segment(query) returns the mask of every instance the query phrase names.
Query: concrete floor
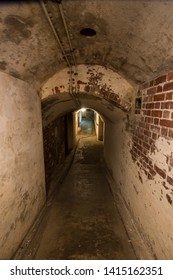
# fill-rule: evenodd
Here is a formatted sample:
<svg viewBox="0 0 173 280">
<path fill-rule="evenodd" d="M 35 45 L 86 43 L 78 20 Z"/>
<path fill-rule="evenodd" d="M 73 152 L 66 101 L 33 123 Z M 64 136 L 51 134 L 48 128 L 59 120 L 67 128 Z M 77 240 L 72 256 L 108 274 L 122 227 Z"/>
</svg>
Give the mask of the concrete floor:
<svg viewBox="0 0 173 280">
<path fill-rule="evenodd" d="M 44 214 L 43 220 L 36 232 L 25 253 L 22 258 L 25 259 L 62 259 L 73 260 L 82 259 L 86 260 L 97 259 L 136 259 L 133 248 L 117 210 L 104 172 L 103 151 L 103 143 L 96 140 L 96 136 L 93 134 L 93 129 L 90 129 L 91 120 L 83 124 L 83 129 L 75 155 L 74 160 L 68 174 L 61 185 L 60 184 L 54 194 L 52 201 L 50 201 L 49 206 Z"/>
</svg>

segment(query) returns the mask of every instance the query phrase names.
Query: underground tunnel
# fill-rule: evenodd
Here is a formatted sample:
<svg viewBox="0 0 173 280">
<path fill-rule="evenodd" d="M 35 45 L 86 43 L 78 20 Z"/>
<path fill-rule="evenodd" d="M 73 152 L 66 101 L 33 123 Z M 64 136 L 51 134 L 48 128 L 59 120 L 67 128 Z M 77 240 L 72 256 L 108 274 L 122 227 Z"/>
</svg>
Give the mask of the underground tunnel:
<svg viewBox="0 0 173 280">
<path fill-rule="evenodd" d="M 1 30 L 0 49 L 1 53 L 0 64 L 0 87 L 1 91 L 0 114 L 0 157 L 1 161 L 0 176 L 1 180 L 0 193 L 0 214 L 2 218 L 0 224 L 0 259 L 135 259 L 173 259 L 173 63 L 172 49 L 173 45 L 173 1 L 127 1 L 112 0 L 104 1 L 94 0 L 86 1 L 74 0 L 51 1 L 0 2 L 0 22 Z M 51 247 L 55 249 L 47 252 Z M 48 244 L 42 247 L 41 243 Z"/>
</svg>

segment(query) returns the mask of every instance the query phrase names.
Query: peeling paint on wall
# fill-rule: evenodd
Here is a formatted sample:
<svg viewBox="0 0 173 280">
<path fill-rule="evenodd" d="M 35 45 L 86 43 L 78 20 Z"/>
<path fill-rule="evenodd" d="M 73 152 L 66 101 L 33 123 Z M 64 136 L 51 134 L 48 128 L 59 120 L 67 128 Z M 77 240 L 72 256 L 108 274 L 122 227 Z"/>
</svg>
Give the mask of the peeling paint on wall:
<svg viewBox="0 0 173 280">
<path fill-rule="evenodd" d="M 173 87 L 172 78 L 173 80 L 172 71 L 166 75 L 161 76 L 150 82 L 142 86 L 138 93 L 142 98 L 142 105 L 141 114 L 136 116 L 136 120 L 134 122 L 132 126 L 133 141 L 133 145 L 131 151 L 132 157 L 133 159 L 141 169 L 143 169 L 145 173 L 148 177 L 148 179 L 154 180 L 155 175 L 158 174 L 161 178 L 165 180 L 165 184 L 172 184 L 173 179 L 171 162 L 173 158 L 173 153 L 171 148 L 173 145 L 173 122 L 172 118 L 173 114 L 173 98 L 172 91 Z"/>
<path fill-rule="evenodd" d="M 125 111 L 130 111 L 132 104 L 134 90 L 132 86 L 123 78 L 118 74 L 111 70 L 102 66 L 97 65 L 93 66 L 79 65 L 78 68 L 78 73 L 77 78 L 74 75 L 73 80 L 77 79 L 77 92 L 79 98 L 81 97 L 80 93 L 86 93 L 89 95 L 97 96 L 110 102 L 115 106 L 120 108 Z M 56 74 L 45 83 L 41 90 L 42 94 L 42 99 L 52 95 L 69 92 L 69 73 L 68 69 L 65 69 Z"/>
<path fill-rule="evenodd" d="M 173 93 L 172 95 L 173 85 L 172 81 L 173 76 L 171 72 L 143 85 L 138 92 L 137 96 L 142 98 L 142 107 L 137 114 L 129 114 L 128 124 L 125 116 L 120 119 L 114 124 L 106 123 L 105 144 L 105 160 L 118 187 L 112 190 L 121 197 L 124 202 L 124 206 L 128 211 L 136 226 L 154 258 L 163 259 L 173 259 L 173 222 L 172 218 L 173 212 L 173 164 L 173 131 L 172 133 L 173 125 Z"/>
</svg>

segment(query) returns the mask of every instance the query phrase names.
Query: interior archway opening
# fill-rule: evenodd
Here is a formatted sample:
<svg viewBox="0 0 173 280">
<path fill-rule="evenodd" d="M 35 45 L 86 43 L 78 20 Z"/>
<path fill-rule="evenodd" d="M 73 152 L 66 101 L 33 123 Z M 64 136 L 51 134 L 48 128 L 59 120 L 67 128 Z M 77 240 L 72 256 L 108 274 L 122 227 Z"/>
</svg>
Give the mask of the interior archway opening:
<svg viewBox="0 0 173 280">
<path fill-rule="evenodd" d="M 81 136 L 97 135 L 96 136 L 98 141 L 103 141 L 104 139 L 105 123 L 103 117 L 96 111 L 90 108 L 81 108 L 81 109 L 75 112 L 75 118 L 76 136 L 78 140 Z"/>
<path fill-rule="evenodd" d="M 93 142 L 101 141 L 102 151 L 104 147 L 105 131 L 106 118 L 101 114 L 97 111 L 90 107 L 84 106 L 77 110 L 68 110 L 57 116 L 52 120 L 48 124 L 47 114 L 48 116 L 46 109 L 45 102 L 42 107 L 43 121 L 43 131 L 44 161 L 45 167 L 46 189 L 47 196 L 50 196 L 53 191 L 56 187 L 54 183 L 54 177 L 56 182 L 61 181 L 61 173 L 64 173 L 63 169 L 66 164 L 72 156 L 79 142 L 82 138 L 91 137 Z M 47 100 L 47 104 L 49 104 L 50 100 Z M 58 108 L 55 106 L 56 110 Z"/>
</svg>

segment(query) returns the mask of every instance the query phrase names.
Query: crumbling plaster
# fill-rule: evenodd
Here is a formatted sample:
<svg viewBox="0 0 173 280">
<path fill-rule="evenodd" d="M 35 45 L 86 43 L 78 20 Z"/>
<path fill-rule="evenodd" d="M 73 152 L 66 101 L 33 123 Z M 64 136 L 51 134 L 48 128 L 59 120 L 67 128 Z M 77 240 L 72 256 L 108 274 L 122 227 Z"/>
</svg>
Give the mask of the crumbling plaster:
<svg viewBox="0 0 173 280">
<path fill-rule="evenodd" d="M 100 65 L 77 65 L 77 75 L 72 75 L 73 83 L 73 88 L 75 85 L 75 79 L 77 83 L 77 93 L 83 92 L 87 91 L 85 87 L 90 85 L 94 87 L 91 93 L 99 95 L 103 88 L 108 91 L 109 95 L 112 91 L 123 101 L 127 103 L 131 103 L 132 99 L 133 92 L 133 88 L 127 81 L 114 71 L 110 69 L 104 67 Z M 42 88 L 41 97 L 43 99 L 50 95 L 58 93 L 69 92 L 69 69 L 67 68 L 57 73 L 46 82 Z"/>
<path fill-rule="evenodd" d="M 90 102 L 91 100 L 96 101 L 101 105 L 102 114 L 112 119 L 112 113 L 109 117 L 109 111 L 116 111 L 116 107 L 120 108 L 128 112 L 132 109 L 134 96 L 134 92 L 138 89 L 134 87 L 118 74 L 110 69 L 104 67 L 99 65 L 92 66 L 90 65 L 78 65 L 77 71 L 78 75 L 72 75 L 73 83 L 73 95 L 77 97 L 79 104 L 76 104 L 75 101 L 69 93 L 69 72 L 68 68 L 65 69 L 59 72 L 49 79 L 47 81 L 42 87 L 40 92 L 42 101 L 43 109 L 43 123 L 54 118 L 58 114 L 60 115 L 67 112 L 71 109 L 72 110 L 87 106 L 86 101 Z M 75 85 L 78 87 L 76 92 Z"/>
</svg>

